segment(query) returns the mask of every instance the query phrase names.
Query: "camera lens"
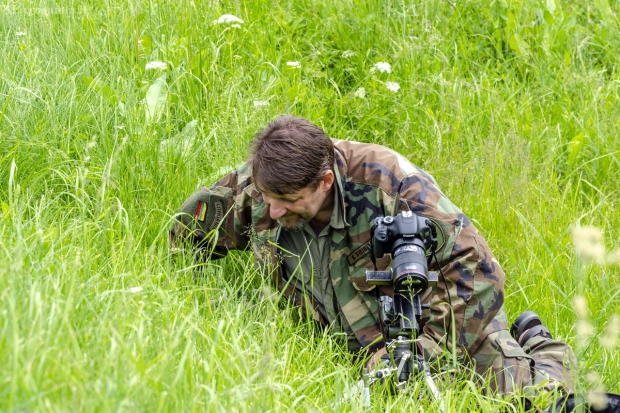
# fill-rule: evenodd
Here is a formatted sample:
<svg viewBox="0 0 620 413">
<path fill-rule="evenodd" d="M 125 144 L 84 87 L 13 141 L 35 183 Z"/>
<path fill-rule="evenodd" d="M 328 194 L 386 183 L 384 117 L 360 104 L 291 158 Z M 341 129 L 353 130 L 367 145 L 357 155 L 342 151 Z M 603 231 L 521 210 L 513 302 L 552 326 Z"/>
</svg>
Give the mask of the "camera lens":
<svg viewBox="0 0 620 413">
<path fill-rule="evenodd" d="M 393 260 L 392 267 L 395 292 L 418 292 L 426 289 L 428 284 L 427 267 L 426 257 L 423 242 L 418 239 L 412 239 L 396 248 L 393 254 Z"/>
</svg>

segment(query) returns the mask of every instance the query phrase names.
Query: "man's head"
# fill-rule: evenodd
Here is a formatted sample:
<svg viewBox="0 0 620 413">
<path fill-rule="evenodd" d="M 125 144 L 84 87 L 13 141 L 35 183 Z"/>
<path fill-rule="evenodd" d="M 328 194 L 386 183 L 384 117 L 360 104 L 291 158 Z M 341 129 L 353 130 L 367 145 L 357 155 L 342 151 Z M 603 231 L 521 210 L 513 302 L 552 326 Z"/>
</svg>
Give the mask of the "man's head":
<svg viewBox="0 0 620 413">
<path fill-rule="evenodd" d="M 328 198 L 334 179 L 333 167 L 334 159 L 334 146 L 330 139 L 320 128 L 303 118 L 290 116 L 282 116 L 273 121 L 264 129 L 256 134 L 251 145 L 251 159 L 253 180 L 256 186 L 263 194 L 264 199 L 270 206 L 271 217 L 278 220 L 287 230 L 300 230 L 306 222 L 316 218 L 321 209 L 326 203 L 332 200 Z"/>
</svg>

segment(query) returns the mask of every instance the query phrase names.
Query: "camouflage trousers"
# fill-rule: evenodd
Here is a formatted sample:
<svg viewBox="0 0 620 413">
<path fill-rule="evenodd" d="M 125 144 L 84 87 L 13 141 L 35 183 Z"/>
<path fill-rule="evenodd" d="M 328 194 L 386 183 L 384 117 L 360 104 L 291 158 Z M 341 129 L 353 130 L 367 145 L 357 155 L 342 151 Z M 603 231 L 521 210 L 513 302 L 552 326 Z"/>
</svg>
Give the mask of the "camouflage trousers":
<svg viewBox="0 0 620 413">
<path fill-rule="evenodd" d="M 576 359 L 571 347 L 567 344 L 559 341 L 538 336 L 531 338 L 521 347 L 511 335 L 508 330 L 501 330 L 489 335 L 475 352 L 469 356 L 475 365 L 475 370 L 490 385 L 489 392 L 505 394 L 516 392 L 521 392 L 527 395 L 535 391 L 549 391 L 558 390 L 571 393 L 574 389 L 572 373 L 573 368 L 576 364 Z"/>
</svg>

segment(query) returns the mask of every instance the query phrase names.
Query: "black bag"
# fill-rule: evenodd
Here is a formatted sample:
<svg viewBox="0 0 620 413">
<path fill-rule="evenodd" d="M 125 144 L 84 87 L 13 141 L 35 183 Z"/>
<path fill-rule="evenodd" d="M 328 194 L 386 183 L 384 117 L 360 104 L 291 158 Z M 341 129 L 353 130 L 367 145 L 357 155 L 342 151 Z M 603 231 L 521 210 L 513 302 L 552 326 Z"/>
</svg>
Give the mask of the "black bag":
<svg viewBox="0 0 620 413">
<path fill-rule="evenodd" d="M 620 413 L 620 395 L 609 393 L 602 393 L 606 396 L 607 402 L 607 407 L 600 409 L 596 409 L 584 400 L 583 395 L 579 395 L 571 394 L 558 399 L 555 404 L 550 407 L 547 412 L 550 413 L 567 413 L 574 412 L 577 406 L 582 406 L 586 409 L 582 410 L 586 413 Z"/>
</svg>

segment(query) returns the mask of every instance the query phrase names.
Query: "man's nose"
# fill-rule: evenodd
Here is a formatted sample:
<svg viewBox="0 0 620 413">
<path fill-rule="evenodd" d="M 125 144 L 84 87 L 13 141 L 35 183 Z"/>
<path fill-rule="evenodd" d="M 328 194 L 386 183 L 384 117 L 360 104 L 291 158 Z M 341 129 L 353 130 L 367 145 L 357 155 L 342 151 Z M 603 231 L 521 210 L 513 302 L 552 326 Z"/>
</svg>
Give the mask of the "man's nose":
<svg viewBox="0 0 620 413">
<path fill-rule="evenodd" d="M 267 196 L 263 194 L 263 198 L 265 202 L 269 205 L 270 217 L 275 220 L 276 220 L 285 215 L 287 211 L 279 201 L 273 198 Z"/>
<path fill-rule="evenodd" d="M 280 218 L 286 214 L 287 213 L 287 209 L 281 205 L 278 201 L 274 200 L 273 199 L 271 203 L 270 201 L 270 215 L 272 219 L 276 220 Z"/>
</svg>

